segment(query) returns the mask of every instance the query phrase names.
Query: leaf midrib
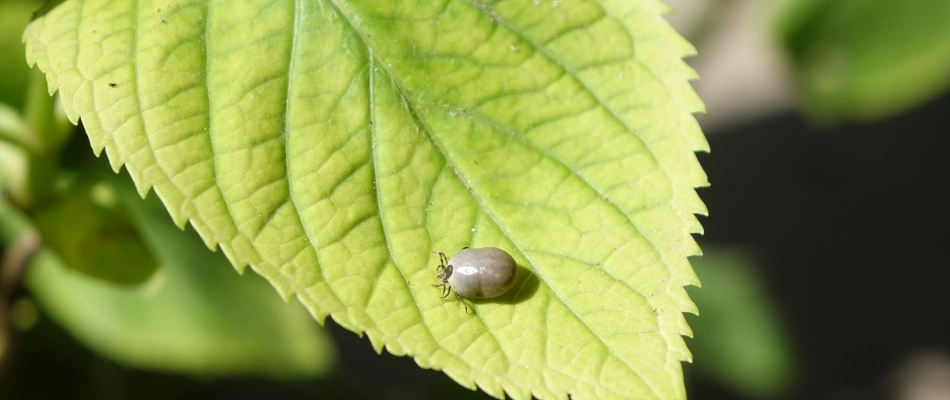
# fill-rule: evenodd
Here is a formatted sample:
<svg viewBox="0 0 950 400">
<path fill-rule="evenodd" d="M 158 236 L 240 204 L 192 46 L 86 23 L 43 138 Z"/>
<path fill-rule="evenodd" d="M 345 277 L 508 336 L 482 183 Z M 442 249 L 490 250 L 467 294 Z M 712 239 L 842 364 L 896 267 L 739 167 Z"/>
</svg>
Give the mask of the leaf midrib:
<svg viewBox="0 0 950 400">
<path fill-rule="evenodd" d="M 375 67 L 374 59 L 377 58 L 375 49 L 368 40 L 366 32 L 358 28 L 354 21 L 335 0 L 330 1 L 340 16 L 360 37 L 367 50 L 369 61 L 367 70 L 368 76 L 368 103 L 371 125 L 371 141 L 373 145 L 371 151 L 373 158 L 371 167 L 374 180 L 378 182 L 375 144 L 377 124 L 375 117 L 373 86 L 373 71 Z M 441 346 L 429 327 L 429 324 L 425 323 L 425 314 L 415 296 L 414 292 L 408 284 L 408 278 L 399 266 L 392 263 L 402 277 L 406 290 L 412 298 L 412 303 L 420 321 L 418 325 L 422 325 L 431 342 L 437 345 L 437 349 L 453 357 L 460 363 L 473 369 L 481 371 L 487 375 L 493 375 L 486 371 L 471 364 L 460 356 L 453 353 Z M 380 227 L 384 233 L 383 237 L 390 260 L 394 259 L 389 238 L 385 233 L 385 224 L 380 218 Z M 406 97 L 402 87 L 392 78 L 392 71 L 383 64 L 379 66 L 390 76 L 390 80 L 399 89 L 402 96 L 409 104 L 410 100 Z M 377 207 L 380 207 L 379 185 L 377 183 L 375 192 Z M 485 329 L 491 336 L 497 347 L 501 348 L 499 341 L 489 329 Z M 481 317 L 476 315 L 483 326 L 487 327 Z M 382 218 L 383 213 L 381 208 L 378 208 L 379 217 Z M 510 365 L 511 361 L 505 357 L 506 364 Z M 430 362 L 434 354 L 429 354 Z M 496 378 L 494 382 L 502 386 Z M 411 355 L 411 351 L 406 353 Z"/>
</svg>

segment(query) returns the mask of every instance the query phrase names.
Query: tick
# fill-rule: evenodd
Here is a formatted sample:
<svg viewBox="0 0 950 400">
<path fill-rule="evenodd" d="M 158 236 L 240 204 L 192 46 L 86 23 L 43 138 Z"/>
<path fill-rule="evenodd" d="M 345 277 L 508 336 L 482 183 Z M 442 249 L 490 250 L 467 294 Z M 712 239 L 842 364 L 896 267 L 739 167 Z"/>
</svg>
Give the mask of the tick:
<svg viewBox="0 0 950 400">
<path fill-rule="evenodd" d="M 451 259 L 447 259 L 444 253 L 436 251 L 440 258 L 440 265 L 436 267 L 439 274 L 437 278 L 441 280 L 441 284 L 433 284 L 433 286 L 442 288 L 443 292 L 441 298 L 446 298 L 453 290 L 458 300 L 464 304 L 467 312 L 468 308 L 462 297 L 476 299 L 497 297 L 507 292 L 513 285 L 517 276 L 517 266 L 514 260 L 506 251 L 493 247 L 482 248 L 464 248 L 455 254 Z"/>
</svg>

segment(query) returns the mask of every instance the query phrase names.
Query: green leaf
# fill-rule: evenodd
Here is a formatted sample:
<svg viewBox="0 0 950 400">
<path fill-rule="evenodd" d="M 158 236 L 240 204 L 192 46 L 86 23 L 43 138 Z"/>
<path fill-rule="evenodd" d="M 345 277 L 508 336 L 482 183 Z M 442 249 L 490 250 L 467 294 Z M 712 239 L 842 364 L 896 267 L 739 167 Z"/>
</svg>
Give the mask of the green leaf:
<svg viewBox="0 0 950 400">
<path fill-rule="evenodd" d="M 282 377 L 318 376 L 327 373 L 333 364 L 334 348 L 327 334 L 317 326 L 299 305 L 289 306 L 276 297 L 267 283 L 255 276 L 239 276 L 233 273 L 224 256 L 206 251 L 194 232 L 183 232 L 168 221 L 160 204 L 154 198 L 143 201 L 129 188 L 119 191 L 120 201 L 129 204 L 130 213 L 143 230 L 148 245 L 164 251 L 158 253 L 162 268 L 146 286 L 137 288 L 113 284 L 67 269 L 52 251 L 41 251 L 26 275 L 27 285 L 44 309 L 79 340 L 94 350 L 115 360 L 132 366 L 207 375 L 232 374 L 264 374 Z"/>
<path fill-rule="evenodd" d="M 780 34 L 798 66 L 804 108 L 814 117 L 821 120 L 853 119 L 864 120 L 878 119 L 900 113 L 931 99 L 950 87 L 950 6 L 950 2 L 917 0 L 896 1 L 832 0 L 796 0 L 780 15 L 779 26 Z"/>
<path fill-rule="evenodd" d="M 0 191 L 6 192 L 13 201 L 23 208 L 30 209 L 38 204 L 49 200 L 58 170 L 58 160 L 61 147 L 75 129 L 69 122 L 60 104 L 47 93 L 44 76 L 38 69 L 27 70 L 28 82 L 23 93 L 16 93 L 25 100 L 22 111 L 0 102 Z"/>
<path fill-rule="evenodd" d="M 27 25 L 33 12 L 42 5 L 43 1 L 33 0 L 0 0 L 0 56 L 0 78 L 0 103 L 4 103 L 18 109 L 24 105 L 24 95 L 29 76 L 29 68 L 24 57 L 19 56 L 24 53 L 24 46 L 21 40 L 21 34 Z"/>
<path fill-rule="evenodd" d="M 119 199 L 113 187 L 106 182 L 89 177 L 79 177 L 69 182 L 53 201 L 37 209 L 33 216 L 35 224 L 45 243 L 54 250 L 66 266 L 91 276 L 117 283 L 134 284 L 145 282 L 157 270 L 157 262 L 153 253 L 144 242 L 140 227 L 133 222 L 128 214 L 127 204 Z"/>
<path fill-rule="evenodd" d="M 29 185 L 28 174 L 30 159 L 27 148 L 19 142 L 19 133 L 26 130 L 24 126 L 26 125 L 19 113 L 8 106 L 0 103 L 0 189 L 18 202 L 25 203 L 29 201 Z"/>
<path fill-rule="evenodd" d="M 743 247 L 727 247 L 706 245 L 703 257 L 694 260 L 695 269 L 705 286 L 700 290 L 687 290 L 703 313 L 702 317 L 687 318 L 698 336 L 688 342 L 696 355 L 695 370 L 720 380 L 722 384 L 749 398 L 780 398 L 790 390 L 796 374 L 796 360 L 781 319 L 780 311 L 769 294 L 768 288 L 757 270 L 761 268 L 761 263 L 753 250 Z"/>
<path fill-rule="evenodd" d="M 81 116 L 95 151 L 105 150 L 114 168 L 125 165 L 142 193 L 154 188 L 178 225 L 190 221 L 209 246 L 219 246 L 235 266 L 251 265 L 286 297 L 297 296 L 321 323 L 328 315 L 348 329 L 366 333 L 376 350 L 412 356 L 421 367 L 442 370 L 464 386 L 515 398 L 685 398 L 680 362 L 691 358 L 681 336 L 690 333 L 681 312 L 696 312 L 682 286 L 698 284 L 686 257 L 700 253 L 690 234 L 702 231 L 694 215 L 707 211 L 693 189 L 707 181 L 693 153 L 708 146 L 691 113 L 703 110 L 688 81 L 696 76 L 680 59 L 694 51 L 661 17 L 667 7 L 654 0 L 495 1 L 451 0 L 412 3 L 374 0 L 74 2 L 66 2 L 32 23 L 26 33 L 28 59 L 46 72 L 51 88 L 60 90 L 68 115 L 75 121 Z M 523 271 L 513 290 L 501 298 L 476 302 L 470 315 L 455 301 L 438 297 L 433 250 L 453 252 L 462 247 L 497 246 L 511 253 Z"/>
</svg>

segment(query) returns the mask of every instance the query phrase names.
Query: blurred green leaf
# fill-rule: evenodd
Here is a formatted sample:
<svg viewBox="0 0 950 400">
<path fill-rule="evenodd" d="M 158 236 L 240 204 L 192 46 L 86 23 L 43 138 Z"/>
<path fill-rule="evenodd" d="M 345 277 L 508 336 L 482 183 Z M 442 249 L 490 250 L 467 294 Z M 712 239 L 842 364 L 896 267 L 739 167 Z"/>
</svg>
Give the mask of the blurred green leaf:
<svg viewBox="0 0 950 400">
<path fill-rule="evenodd" d="M 7 192 L 17 205 L 26 209 L 31 209 L 38 204 L 49 200 L 58 170 L 59 153 L 62 145 L 69 137 L 74 128 L 66 117 L 61 104 L 47 92 L 44 75 L 37 69 L 27 71 L 28 83 L 25 88 L 26 92 L 21 94 L 25 100 L 22 112 L 6 104 L 0 103 L 0 190 Z"/>
<path fill-rule="evenodd" d="M 132 189 L 118 187 L 117 192 L 120 202 L 128 203 L 131 217 L 141 227 L 146 243 L 156 250 L 162 269 L 143 287 L 123 286 L 92 278 L 69 269 L 49 250 L 40 251 L 28 272 L 27 285 L 45 311 L 82 342 L 103 355 L 132 366 L 206 375 L 233 374 L 263 374 L 281 377 L 321 376 L 332 368 L 335 352 L 328 335 L 319 328 L 299 304 L 287 304 L 281 301 L 265 281 L 256 275 L 238 276 L 221 253 L 210 253 L 193 231 L 182 231 L 170 222 L 160 203 L 154 197 L 142 201 Z"/>
<path fill-rule="evenodd" d="M 0 103 L 0 142 L 5 142 L 9 144 L 18 146 L 27 149 L 37 148 L 36 143 L 29 141 L 33 138 L 25 133 L 29 131 L 27 123 L 22 116 L 19 111 L 6 104 Z"/>
<path fill-rule="evenodd" d="M 58 101 L 58 96 L 52 96 L 49 91 L 44 74 L 38 69 L 32 69 L 29 73 L 29 82 L 26 88 L 24 110 L 23 115 L 29 129 L 26 134 L 30 135 L 24 142 L 35 143 L 32 149 L 37 154 L 57 155 L 62 144 L 69 138 L 75 127 L 71 124 L 63 108 L 62 103 Z"/>
<path fill-rule="evenodd" d="M 167 251 L 162 248 L 149 249 L 141 233 L 142 227 L 136 225 L 129 216 L 129 206 L 119 198 L 111 184 L 101 179 L 96 179 L 88 174 L 69 181 L 54 197 L 52 201 L 38 206 L 33 213 L 34 222 L 46 245 L 53 249 L 66 266 L 91 276 L 117 283 L 134 284 L 145 282 L 157 270 L 157 261 L 152 252 Z"/>
<path fill-rule="evenodd" d="M 688 292 L 701 311 L 701 316 L 686 316 L 696 335 L 689 343 L 695 355 L 694 364 L 697 372 L 713 377 L 734 390 L 752 398 L 764 399 L 778 397 L 789 389 L 795 376 L 795 357 L 782 326 L 781 312 L 776 306 L 758 272 L 760 264 L 753 251 L 743 247 L 721 247 L 704 245 L 704 256 L 691 260 L 703 284 L 701 288 L 688 288 Z"/>
<path fill-rule="evenodd" d="M 45 3 L 38 0 L 0 0 L 0 103 L 4 103 L 21 110 L 25 101 L 24 94 L 28 79 L 29 67 L 26 61 L 24 44 L 22 38 L 23 32 L 33 13 Z"/>
<path fill-rule="evenodd" d="M 21 146 L 15 145 L 6 141 L 0 140 L 0 192 L 9 195 L 13 200 L 19 204 L 24 204 L 29 202 L 30 184 L 28 170 L 29 172 L 30 158 L 27 150 Z M 4 118 L 0 109 L 0 119 Z"/>
<path fill-rule="evenodd" d="M 798 66 L 803 106 L 810 115 L 819 120 L 826 121 L 845 119 L 868 120 L 883 118 L 905 111 L 926 101 L 945 91 L 950 85 L 950 2 L 927 0 L 880 1 L 858 0 L 796 0 L 778 18 L 779 33 Z"/>
<path fill-rule="evenodd" d="M 50 200 L 50 196 L 53 189 L 54 176 L 57 172 L 56 163 L 53 156 L 48 154 L 38 155 L 26 148 L 0 139 L 0 190 L 20 207 L 31 208 L 39 202 Z"/>
</svg>

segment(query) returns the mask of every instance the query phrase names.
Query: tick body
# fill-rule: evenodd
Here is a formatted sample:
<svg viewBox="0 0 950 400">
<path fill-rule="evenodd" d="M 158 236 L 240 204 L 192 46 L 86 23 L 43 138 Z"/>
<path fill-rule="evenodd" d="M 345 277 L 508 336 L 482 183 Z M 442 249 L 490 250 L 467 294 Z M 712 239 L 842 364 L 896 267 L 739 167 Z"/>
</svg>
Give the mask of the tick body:
<svg viewBox="0 0 950 400">
<path fill-rule="evenodd" d="M 513 258 L 503 250 L 493 247 L 469 248 L 460 250 L 452 258 L 447 260 L 445 254 L 441 252 L 434 252 L 440 256 L 440 264 L 436 270 L 441 272 L 438 276 L 442 283 L 433 286 L 442 287 L 443 291 L 442 298 L 447 297 L 450 292 L 454 291 L 457 298 L 461 301 L 463 297 L 476 299 L 497 297 L 507 292 L 513 285 L 517 276 L 517 266 Z"/>
</svg>

